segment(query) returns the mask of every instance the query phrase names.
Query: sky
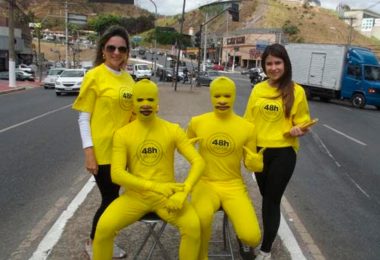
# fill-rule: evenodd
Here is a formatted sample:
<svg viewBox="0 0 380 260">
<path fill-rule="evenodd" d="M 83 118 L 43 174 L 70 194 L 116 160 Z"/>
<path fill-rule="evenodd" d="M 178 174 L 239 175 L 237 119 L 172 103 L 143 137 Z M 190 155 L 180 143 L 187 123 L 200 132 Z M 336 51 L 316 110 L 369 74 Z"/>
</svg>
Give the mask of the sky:
<svg viewBox="0 0 380 260">
<path fill-rule="evenodd" d="M 135 4 L 153 13 L 155 12 L 154 3 L 153 5 L 152 1 L 156 4 L 157 8 L 157 13 L 161 15 L 173 15 L 182 13 L 183 5 L 184 0 L 135 0 Z M 341 2 L 348 5 L 353 9 L 365 9 L 373 4 L 379 3 L 370 10 L 380 13 L 380 0 L 320 0 L 322 7 L 330 9 L 335 9 L 337 5 Z M 187 12 L 191 10 L 199 8 L 199 7 L 209 3 L 216 2 L 216 0 L 186 0 L 185 12 Z M 263 0 L 261 1 L 267 1 Z"/>
</svg>

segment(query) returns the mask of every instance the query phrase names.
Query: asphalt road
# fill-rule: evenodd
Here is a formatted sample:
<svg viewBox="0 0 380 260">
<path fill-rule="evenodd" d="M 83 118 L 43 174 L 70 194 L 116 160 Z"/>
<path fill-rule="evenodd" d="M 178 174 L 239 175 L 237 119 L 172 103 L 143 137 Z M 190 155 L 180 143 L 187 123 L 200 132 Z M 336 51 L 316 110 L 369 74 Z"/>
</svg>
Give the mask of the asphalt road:
<svg viewBox="0 0 380 260">
<path fill-rule="evenodd" d="M 39 88 L 0 96 L 0 152 L 1 156 L 0 171 L 0 231 L 0 259 L 27 259 L 38 244 L 43 235 L 51 226 L 84 184 L 88 177 L 82 166 L 83 158 L 80 146 L 80 139 L 77 124 L 77 114 L 69 107 L 75 96 L 56 97 L 55 91 Z"/>
<path fill-rule="evenodd" d="M 347 105 L 310 101 L 310 107 L 312 116 L 321 120 L 313 129 L 311 134 L 302 138 L 297 167 L 286 193 L 286 197 L 324 255 L 328 259 L 378 259 L 380 235 L 380 191 L 377 187 L 380 182 L 378 157 L 380 118 L 380 112 L 370 108 L 364 110 L 354 109 Z M 0 259 L 27 259 L 31 254 L 45 233 L 88 179 L 88 175 L 83 170 L 83 159 L 77 122 L 77 113 L 69 108 L 75 96 L 56 97 L 54 91 L 39 88 L 0 96 L 0 149 L 1 153 L 0 180 L 0 238 L 2 242 L 0 246 Z M 235 109 L 238 114 L 243 114 L 251 88 L 248 77 L 237 74 L 228 74 L 237 82 L 237 96 Z"/>
<path fill-rule="evenodd" d="M 378 187 L 380 180 L 380 166 L 378 159 L 380 140 L 378 133 L 380 129 L 380 112 L 370 108 L 365 110 L 355 109 L 346 105 L 310 101 L 310 107 L 313 117 L 317 117 L 321 120 L 313 129 L 313 133 L 302 139 L 298 162 L 294 177 L 287 190 L 286 196 L 318 246 L 327 259 L 379 259 L 380 251 L 379 245 L 380 241 L 380 191 Z"/>
<path fill-rule="evenodd" d="M 313 127 L 311 134 L 301 138 L 301 148 L 298 154 L 297 167 L 285 195 L 316 244 L 327 259 L 363 259 L 368 260 L 379 259 L 380 251 L 380 190 L 378 186 L 380 182 L 380 165 L 378 159 L 380 143 L 380 111 L 368 105 L 365 109 L 354 109 L 350 104 L 339 101 L 328 103 L 312 100 L 309 104 L 312 117 L 320 119 L 319 123 Z M 235 107 L 236 112 L 243 115 L 250 91 L 250 87 L 248 77 L 236 74 L 230 74 L 239 87 Z"/>
</svg>

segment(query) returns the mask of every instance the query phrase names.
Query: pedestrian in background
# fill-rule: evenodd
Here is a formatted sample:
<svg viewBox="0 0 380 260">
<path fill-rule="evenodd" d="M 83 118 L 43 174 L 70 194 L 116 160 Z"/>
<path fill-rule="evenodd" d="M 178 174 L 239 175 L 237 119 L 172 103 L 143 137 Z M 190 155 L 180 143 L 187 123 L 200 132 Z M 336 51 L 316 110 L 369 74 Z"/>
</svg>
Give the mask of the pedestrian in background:
<svg viewBox="0 0 380 260">
<path fill-rule="evenodd" d="M 208 259 L 208 246 L 211 235 L 212 224 L 214 213 L 223 208 L 232 224 L 239 241 L 241 258 L 246 260 L 255 258 L 253 249 L 260 244 L 261 234 L 256 214 L 241 173 L 241 162 L 244 160 L 246 166 L 251 164 L 246 161 L 252 154 L 245 154 L 244 149 L 249 149 L 252 153 L 256 153 L 256 135 L 254 125 L 237 115 L 233 110 L 236 94 L 236 86 L 232 80 L 223 76 L 213 80 L 210 85 L 210 95 L 213 111 L 192 118 L 187 129 L 188 138 L 199 138 L 199 150 L 206 163 L 206 168 L 199 181 L 195 186 L 192 195 L 191 201 L 200 219 L 202 233 L 199 260 Z M 262 159 L 260 165 L 262 166 Z"/>
<path fill-rule="evenodd" d="M 281 44 L 274 44 L 267 47 L 262 56 L 263 69 L 268 77 L 267 80 L 257 84 L 251 93 L 247 106 L 244 117 L 255 124 L 257 135 L 257 143 L 258 149 L 265 147 L 264 156 L 264 164 L 263 171 L 255 173 L 260 192 L 262 197 L 263 239 L 260 252 L 256 259 L 270 259 L 271 255 L 271 248 L 277 234 L 280 223 L 280 202 L 289 181 L 293 173 L 296 162 L 296 153 L 299 147 L 298 137 L 302 136 L 309 130 L 301 127 L 303 123 L 310 122 L 310 117 L 308 105 L 305 93 L 302 87 L 292 81 L 292 69 L 290 60 L 286 50 Z"/>
<path fill-rule="evenodd" d="M 130 75 L 123 70 L 127 60 L 130 48 L 128 32 L 122 27 L 118 26 L 113 26 L 104 32 L 98 42 L 94 68 L 87 72 L 82 83 L 79 95 L 73 105 L 73 109 L 79 110 L 79 126 L 85 158 L 85 167 L 89 173 L 94 176 L 102 198 L 101 204 L 94 216 L 91 231 L 90 238 L 86 243 L 86 252 L 92 259 L 92 245 L 98 221 L 100 217 L 109 204 L 119 196 L 119 186 L 111 182 L 110 169 L 112 149 L 112 139 L 115 131 L 130 122 L 132 115 L 132 98 L 134 81 Z M 120 247 L 114 246 L 114 258 L 122 258 L 127 255 Z"/>
</svg>

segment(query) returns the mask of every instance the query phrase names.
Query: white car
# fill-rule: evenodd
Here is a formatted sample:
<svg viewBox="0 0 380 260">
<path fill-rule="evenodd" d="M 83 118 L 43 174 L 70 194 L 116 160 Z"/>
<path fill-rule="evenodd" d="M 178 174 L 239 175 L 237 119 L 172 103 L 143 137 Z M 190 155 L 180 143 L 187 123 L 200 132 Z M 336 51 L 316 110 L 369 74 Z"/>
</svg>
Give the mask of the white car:
<svg viewBox="0 0 380 260">
<path fill-rule="evenodd" d="M 86 70 L 84 69 L 65 69 L 60 75 L 55 82 L 55 91 L 57 96 L 61 95 L 63 93 L 79 93 L 80 87 L 82 83 Z"/>
<path fill-rule="evenodd" d="M 34 73 L 33 69 L 29 66 L 25 64 L 21 64 L 17 66 L 16 69 L 20 69 L 18 70 L 23 71 L 31 74 Z"/>
<path fill-rule="evenodd" d="M 63 68 L 54 68 L 50 69 L 47 76 L 43 81 L 43 85 L 45 89 L 52 88 L 54 89 L 55 87 L 55 82 L 56 80 L 59 76 L 65 69 Z"/>
</svg>

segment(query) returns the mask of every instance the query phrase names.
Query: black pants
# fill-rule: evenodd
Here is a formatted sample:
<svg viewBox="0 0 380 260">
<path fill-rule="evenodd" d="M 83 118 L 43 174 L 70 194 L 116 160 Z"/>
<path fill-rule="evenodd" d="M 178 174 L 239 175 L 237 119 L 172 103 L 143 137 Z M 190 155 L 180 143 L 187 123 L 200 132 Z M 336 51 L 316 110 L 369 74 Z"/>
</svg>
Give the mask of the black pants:
<svg viewBox="0 0 380 260">
<path fill-rule="evenodd" d="M 98 174 L 94 176 L 98 187 L 101 194 L 101 204 L 94 216 L 92 226 L 90 237 L 93 241 L 95 235 L 97 223 L 102 214 L 110 203 L 118 197 L 119 195 L 120 186 L 113 184 L 111 180 L 110 165 L 99 165 Z"/>
<path fill-rule="evenodd" d="M 264 232 L 262 245 L 261 246 L 261 250 L 265 252 L 270 252 L 279 228 L 280 222 L 280 202 L 285 190 L 294 170 L 296 162 L 296 153 L 292 147 L 285 147 L 283 148 L 267 148 L 264 153 L 264 165 L 263 172 L 255 174 L 261 195 L 262 195 L 262 215 Z"/>
</svg>

